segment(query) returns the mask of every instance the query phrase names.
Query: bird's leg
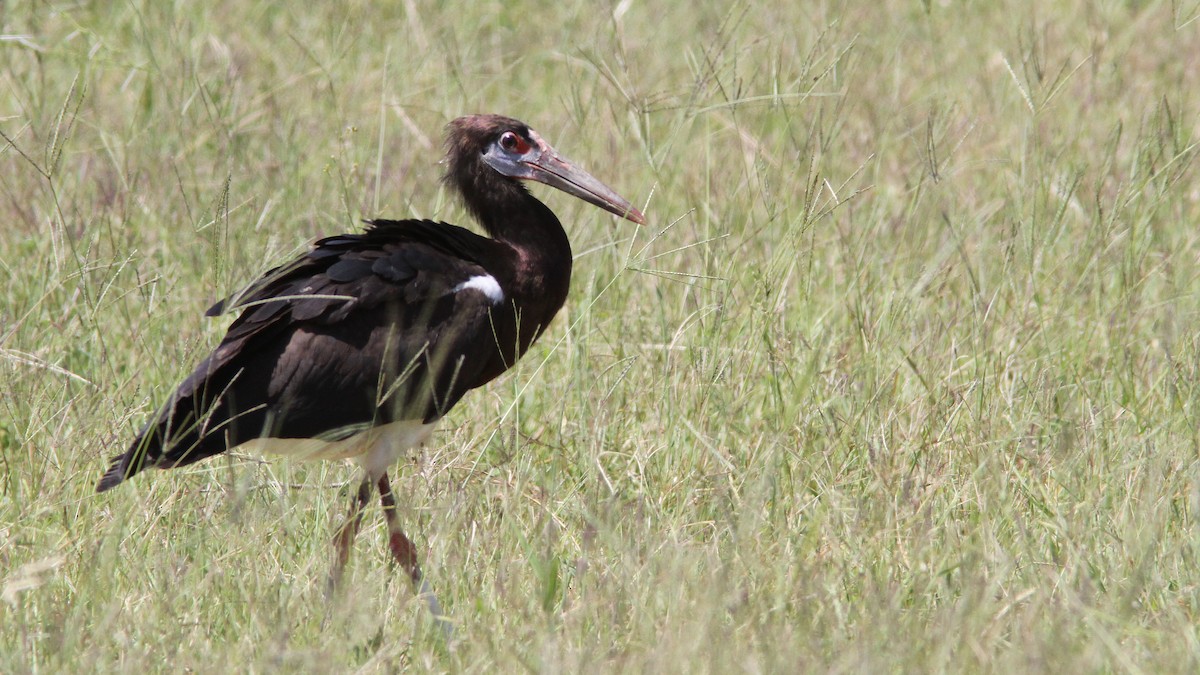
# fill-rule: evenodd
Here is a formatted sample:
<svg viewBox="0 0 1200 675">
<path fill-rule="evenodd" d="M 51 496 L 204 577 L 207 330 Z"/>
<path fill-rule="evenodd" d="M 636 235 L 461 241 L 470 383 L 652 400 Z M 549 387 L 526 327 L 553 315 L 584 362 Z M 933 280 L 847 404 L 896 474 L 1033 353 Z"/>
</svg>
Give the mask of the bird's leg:
<svg viewBox="0 0 1200 675">
<path fill-rule="evenodd" d="M 416 547 L 399 527 L 395 498 L 391 490 L 387 475 L 383 474 L 379 479 L 378 486 L 380 491 L 382 507 L 389 534 L 389 546 L 395 560 L 409 575 L 415 585 L 419 585 L 422 579 L 422 574 L 418 565 Z"/>
<path fill-rule="evenodd" d="M 417 562 L 416 547 L 400 528 L 396 511 L 396 502 L 385 472 L 378 481 L 382 507 L 389 533 L 389 546 L 394 559 L 408 574 L 419 597 L 423 600 L 447 639 L 453 637 L 453 627 L 445 617 L 439 603 L 428 582 L 424 577 Z"/>
<path fill-rule="evenodd" d="M 330 595 L 339 587 L 349 558 L 352 544 L 360 528 L 363 517 L 363 511 L 370 499 L 373 486 L 369 476 L 363 480 L 359 487 L 346 519 L 337 532 L 334 538 L 334 544 L 335 550 L 333 564 L 330 574 L 327 589 Z"/>
</svg>

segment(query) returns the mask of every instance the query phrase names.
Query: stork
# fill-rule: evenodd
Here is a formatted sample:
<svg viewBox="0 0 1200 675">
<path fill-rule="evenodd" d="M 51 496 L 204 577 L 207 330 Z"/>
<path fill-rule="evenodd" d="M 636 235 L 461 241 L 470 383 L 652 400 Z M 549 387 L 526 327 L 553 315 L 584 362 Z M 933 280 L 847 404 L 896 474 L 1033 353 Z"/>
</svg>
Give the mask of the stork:
<svg viewBox="0 0 1200 675">
<path fill-rule="evenodd" d="M 363 232 L 322 238 L 306 254 L 271 270 L 240 293 L 212 305 L 207 316 L 241 310 L 219 344 L 179 386 L 99 480 L 97 492 L 108 491 L 147 468 L 176 469 L 238 447 L 311 459 L 356 458 L 365 472 L 345 521 L 335 534 L 330 589 L 338 586 L 372 492 L 378 489 L 388 530 L 390 552 L 438 617 L 442 613 L 423 576 L 415 547 L 400 527 L 387 470 L 409 449 L 426 441 L 436 425 L 467 391 L 484 385 L 511 367 L 545 330 L 568 296 L 573 256 L 566 233 L 556 215 L 525 188 L 524 180 L 544 183 L 638 224 L 645 216 L 614 191 L 560 155 L 526 124 L 497 114 L 457 118 L 447 126 L 445 183 L 459 194 L 488 237 L 454 225 L 426 220 L 371 220 Z"/>
</svg>

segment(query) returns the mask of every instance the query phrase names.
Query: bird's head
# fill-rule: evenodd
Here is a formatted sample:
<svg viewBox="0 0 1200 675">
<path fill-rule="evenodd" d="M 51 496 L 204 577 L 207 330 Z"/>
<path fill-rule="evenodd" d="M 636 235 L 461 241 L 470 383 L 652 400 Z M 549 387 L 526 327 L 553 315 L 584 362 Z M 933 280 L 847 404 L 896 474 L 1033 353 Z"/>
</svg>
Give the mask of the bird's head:
<svg viewBox="0 0 1200 675">
<path fill-rule="evenodd" d="M 643 214 L 613 190 L 559 154 L 532 129 L 518 120 L 498 115 L 474 115 L 456 119 L 447 126 L 446 144 L 448 169 L 446 179 L 462 193 L 468 204 L 483 221 L 489 216 L 476 205 L 487 195 L 492 201 L 522 196 L 527 193 L 519 181 L 532 180 L 551 186 L 619 216 L 640 224 L 645 222 Z"/>
</svg>

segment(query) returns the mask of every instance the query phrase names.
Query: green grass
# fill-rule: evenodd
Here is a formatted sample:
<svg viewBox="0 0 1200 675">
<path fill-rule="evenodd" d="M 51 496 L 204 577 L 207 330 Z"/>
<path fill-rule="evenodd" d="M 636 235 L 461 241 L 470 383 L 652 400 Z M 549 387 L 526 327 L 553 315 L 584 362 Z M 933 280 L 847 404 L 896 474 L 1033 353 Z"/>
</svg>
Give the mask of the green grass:
<svg viewBox="0 0 1200 675">
<path fill-rule="evenodd" d="M 0 5 L 0 469 L 0 672 L 364 670 L 599 672 L 1028 671 L 1196 672 L 1200 667 L 1200 342 L 1200 183 L 1194 163 L 1200 131 L 1200 4 L 1191 1 L 1130 3 L 774 2 L 718 7 L 577 3 L 9 3 Z M 389 571 L 378 510 L 355 547 L 346 599 L 329 608 L 322 597 L 332 538 L 357 477 L 352 466 L 222 457 L 182 471 L 146 473 L 114 493 L 92 494 L 107 461 L 221 335 L 227 321 L 202 318 L 204 308 L 320 236 L 354 229 L 364 216 L 467 218 L 439 181 L 440 129 L 451 117 L 484 110 L 517 116 L 648 213 L 642 229 L 549 190 L 537 191 L 565 221 L 579 259 L 568 308 L 517 369 L 465 400 L 394 481 L 427 572 L 459 632 L 449 648 L 398 575 Z"/>
</svg>

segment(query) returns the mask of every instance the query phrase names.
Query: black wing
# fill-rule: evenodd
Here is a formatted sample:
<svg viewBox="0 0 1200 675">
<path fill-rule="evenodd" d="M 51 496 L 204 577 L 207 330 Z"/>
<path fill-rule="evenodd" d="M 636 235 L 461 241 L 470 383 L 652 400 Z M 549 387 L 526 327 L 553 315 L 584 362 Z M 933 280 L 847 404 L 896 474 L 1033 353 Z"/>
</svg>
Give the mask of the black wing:
<svg viewBox="0 0 1200 675">
<path fill-rule="evenodd" d="M 146 467 L 181 467 L 258 437 L 338 439 L 369 426 L 400 420 L 433 420 L 442 416 L 467 390 L 482 385 L 510 366 L 516 351 L 507 342 L 516 318 L 512 305 L 465 282 L 489 275 L 486 266 L 511 253 L 510 247 L 455 226 L 427 221 L 373 221 L 365 232 L 321 239 L 306 255 L 274 269 L 239 294 L 215 304 L 207 314 L 242 309 L 219 345 L 182 384 L 99 482 L 98 491 L 107 490 Z"/>
</svg>

